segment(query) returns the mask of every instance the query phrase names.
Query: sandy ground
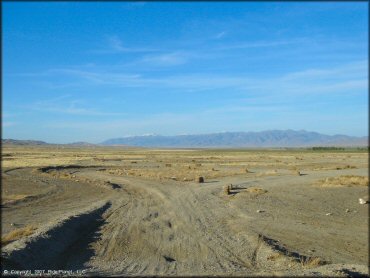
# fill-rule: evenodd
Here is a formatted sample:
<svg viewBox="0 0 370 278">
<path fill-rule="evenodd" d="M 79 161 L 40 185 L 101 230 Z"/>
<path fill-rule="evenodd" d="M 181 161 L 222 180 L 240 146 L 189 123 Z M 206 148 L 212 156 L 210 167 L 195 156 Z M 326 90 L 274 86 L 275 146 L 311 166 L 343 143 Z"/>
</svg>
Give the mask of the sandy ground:
<svg viewBox="0 0 370 278">
<path fill-rule="evenodd" d="M 358 198 L 368 195 L 368 152 L 327 152 L 258 150 L 253 151 L 231 150 L 154 150 L 111 148 L 13 147 L 3 145 L 2 172 L 2 237 L 15 234 L 13 240 L 2 244 L 2 269 L 49 269 L 86 270 L 85 275 L 163 275 L 167 276 L 202 275 L 244 276 L 269 275 L 351 276 L 368 274 L 368 205 L 359 205 Z M 35 227 L 31 234 L 22 235 L 23 229 L 30 226 Z M 198 183 L 198 176 L 204 176 L 205 183 Z M 231 189 L 227 194 L 225 190 L 229 184 Z"/>
</svg>

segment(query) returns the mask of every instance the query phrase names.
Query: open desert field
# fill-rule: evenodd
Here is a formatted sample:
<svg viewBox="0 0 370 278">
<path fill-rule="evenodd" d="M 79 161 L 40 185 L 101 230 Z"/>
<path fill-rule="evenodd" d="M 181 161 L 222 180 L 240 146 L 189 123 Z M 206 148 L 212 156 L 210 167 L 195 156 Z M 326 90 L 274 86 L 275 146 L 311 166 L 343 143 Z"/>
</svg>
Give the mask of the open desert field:
<svg viewBox="0 0 370 278">
<path fill-rule="evenodd" d="M 212 275 L 233 276 L 280 275 L 341 276 L 368 275 L 368 204 L 360 204 L 358 199 L 368 196 L 368 151 L 254 150 L 195 150 L 149 149 L 108 147 L 22 146 L 4 145 L 2 151 L 2 270 L 54 270 L 83 271 L 83 275 L 154 275 L 171 276 Z M 198 182 L 201 176 L 205 182 Z"/>
</svg>

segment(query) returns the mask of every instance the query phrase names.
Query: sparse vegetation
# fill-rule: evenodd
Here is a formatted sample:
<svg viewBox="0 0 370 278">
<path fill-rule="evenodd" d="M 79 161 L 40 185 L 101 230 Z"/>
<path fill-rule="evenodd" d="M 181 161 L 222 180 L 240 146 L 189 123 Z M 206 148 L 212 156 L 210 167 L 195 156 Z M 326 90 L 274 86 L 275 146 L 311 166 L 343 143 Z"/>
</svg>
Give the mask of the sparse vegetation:
<svg viewBox="0 0 370 278">
<path fill-rule="evenodd" d="M 312 147 L 311 150 L 316 151 L 324 151 L 322 150 L 327 151 L 344 151 L 345 149 L 346 148 L 338 147 Z"/>
<path fill-rule="evenodd" d="M 336 167 L 336 170 L 351 169 L 355 169 L 358 167 L 351 165 L 347 165 L 343 166 L 340 166 Z"/>
<path fill-rule="evenodd" d="M 283 255 L 281 253 L 277 252 L 273 254 L 268 256 L 267 259 L 267 260 L 274 261 L 278 259 L 279 258 L 283 257 Z"/>
<path fill-rule="evenodd" d="M 4 204 L 4 205 L 13 203 L 17 201 L 22 200 L 32 195 L 20 194 L 12 194 L 10 195 L 3 195 L 2 198 L 2 204 Z"/>
<path fill-rule="evenodd" d="M 326 264 L 325 263 L 321 258 L 317 257 L 300 257 L 300 262 L 302 267 L 305 268 L 311 268 L 316 267 L 322 265 Z"/>
<path fill-rule="evenodd" d="M 341 175 L 343 176 L 335 177 L 329 177 L 325 179 L 318 182 L 318 184 L 324 187 L 334 187 L 349 186 L 347 187 L 356 186 L 369 186 L 369 178 L 364 176 L 346 175 Z"/>
<path fill-rule="evenodd" d="M 364 153 L 347 153 L 280 150 L 167 150 L 104 148 L 93 150 L 78 149 L 68 150 L 63 153 L 45 148 L 19 148 L 5 149 L 15 159 L 11 161 L 3 161 L 7 166 L 3 171 L 3 196 L 21 200 L 22 196 L 10 195 L 33 194 L 27 203 L 18 202 L 4 210 L 5 216 L 13 222 L 5 221 L 3 245 L 8 244 L 6 248 L 13 248 L 12 241 L 33 234 L 34 230 L 21 227 L 14 223 L 28 223 L 30 217 L 35 217 L 32 223 L 36 223 L 40 229 L 51 219 L 59 214 L 72 213 L 103 198 L 113 200 L 112 206 L 103 219 L 109 219 L 109 225 L 102 224 L 96 231 L 101 232 L 101 239 L 91 239 L 91 247 L 98 256 L 89 262 L 97 268 L 122 261 L 122 257 L 127 256 L 133 261 L 145 254 L 153 267 L 158 265 L 157 258 L 150 255 L 157 252 L 154 248 L 161 243 L 165 255 L 179 262 L 183 260 L 184 250 L 177 251 L 171 247 L 179 244 L 184 247 L 187 254 L 193 252 L 195 260 L 205 265 L 210 262 L 206 256 L 207 246 L 199 245 L 199 241 L 205 242 L 222 257 L 227 247 L 236 252 L 256 252 L 253 261 L 245 255 L 246 267 L 267 266 L 278 271 L 282 267 L 300 271 L 323 263 L 320 258 L 301 256 L 301 254 L 318 255 L 327 258 L 336 253 L 339 260 L 344 260 L 349 253 L 362 264 L 365 260 L 367 251 L 363 244 L 366 238 L 364 224 L 356 219 L 364 219 L 367 205 L 359 205 L 359 198 L 366 194 L 366 187 L 338 188 L 333 199 L 333 191 L 312 188 L 305 191 L 315 177 L 321 180 L 320 185 L 325 182 L 323 174 L 327 171 L 329 184 L 335 176 L 358 173 L 364 176 L 359 179 L 345 177 L 351 186 L 360 186 L 366 177 L 368 155 Z M 304 237 L 307 242 L 313 242 L 334 229 L 346 231 L 336 237 L 317 242 L 323 247 L 321 252 L 312 251 L 313 245 L 300 250 L 300 239 Z M 257 234 L 269 235 L 276 240 L 276 246 L 271 243 L 272 251 L 264 245 L 256 246 L 242 243 L 238 239 L 248 240 Z M 334 245 L 336 240 L 344 241 L 353 234 L 349 240 L 354 242 L 353 246 Z M 201 236 L 218 234 L 211 243 Z M 330 199 L 330 209 L 319 205 Z M 289 253 L 278 251 L 285 246 L 289 248 Z M 354 217 L 358 225 L 347 225 Z M 301 178 L 292 176 L 301 174 L 310 174 Z M 69 162 L 77 158 L 81 158 L 81 162 Z M 80 250 L 84 255 L 92 249 Z M 96 229 L 94 225 L 81 229 Z M 230 273 L 236 270 L 230 263 Z M 122 229 L 126 233 L 114 233 Z M 281 229 L 285 234 L 281 238 Z M 43 194 L 42 199 L 36 194 Z"/>
<path fill-rule="evenodd" d="M 14 230 L 2 236 L 1 241 L 1 245 L 4 246 L 14 241 L 19 239 L 30 235 L 34 233 L 36 229 L 37 228 L 33 225 L 27 225 L 27 226 L 20 228 Z"/>
<path fill-rule="evenodd" d="M 264 194 L 268 192 L 267 190 L 261 188 L 255 187 L 252 187 L 248 188 L 244 191 L 246 192 L 258 195 Z"/>
</svg>

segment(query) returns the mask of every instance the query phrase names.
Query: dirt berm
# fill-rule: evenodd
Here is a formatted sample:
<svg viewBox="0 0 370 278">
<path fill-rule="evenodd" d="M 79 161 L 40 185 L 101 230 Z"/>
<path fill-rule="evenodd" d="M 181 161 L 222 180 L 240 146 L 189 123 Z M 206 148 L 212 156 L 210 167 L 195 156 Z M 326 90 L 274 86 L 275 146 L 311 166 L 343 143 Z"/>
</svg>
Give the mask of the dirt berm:
<svg viewBox="0 0 370 278">
<path fill-rule="evenodd" d="M 2 251 L 2 256 L 3 260 L 2 267 L 4 269 L 58 269 L 62 268 L 67 264 L 74 250 L 90 237 L 102 223 L 102 214 L 112 205 L 108 202 L 103 202 L 87 210 L 67 217 L 63 219 L 57 220 L 49 225 L 43 227 L 31 236 L 19 240 L 5 246 Z M 77 262 L 74 262 L 75 266 L 74 268 L 79 267 Z"/>
</svg>

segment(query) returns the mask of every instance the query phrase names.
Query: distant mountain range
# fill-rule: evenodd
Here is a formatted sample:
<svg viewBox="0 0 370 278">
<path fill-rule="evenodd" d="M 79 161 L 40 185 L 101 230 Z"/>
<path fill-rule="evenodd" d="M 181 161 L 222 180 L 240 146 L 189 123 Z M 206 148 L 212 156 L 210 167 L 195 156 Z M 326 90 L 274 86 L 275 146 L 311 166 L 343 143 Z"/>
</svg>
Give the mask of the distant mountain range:
<svg viewBox="0 0 370 278">
<path fill-rule="evenodd" d="M 230 132 L 194 135 L 163 136 L 159 135 L 136 136 L 112 139 L 107 140 L 101 143 L 101 145 L 124 145 L 146 147 L 156 147 L 191 148 L 222 147 L 226 148 L 241 147 L 251 148 L 266 147 L 299 147 L 322 146 L 368 146 L 368 137 L 357 137 L 342 135 L 326 135 L 315 132 L 311 132 L 302 130 L 298 131 L 290 130 L 269 130 L 271 131 L 253 132 Z"/>
<path fill-rule="evenodd" d="M 2 144 L 15 145 L 56 145 L 75 146 L 96 146 L 96 144 L 92 144 L 87 142 L 78 142 L 63 144 L 53 144 L 42 141 L 32 140 L 25 140 L 7 139 L 2 139 Z"/>
<path fill-rule="evenodd" d="M 2 139 L 2 144 L 20 145 L 45 145 L 49 144 L 43 141 L 29 140 L 25 140 L 7 139 Z"/>
<path fill-rule="evenodd" d="M 361 147 L 369 145 L 368 137 L 356 137 L 344 135 L 326 135 L 315 132 L 311 132 L 303 130 L 298 131 L 290 130 L 269 130 L 271 131 L 253 132 L 230 132 L 194 135 L 181 135 L 173 136 L 151 135 L 126 137 L 107 140 L 99 144 L 93 144 L 85 142 L 78 142 L 66 144 L 53 144 L 60 145 L 81 147 L 92 146 L 115 146 L 138 147 L 192 148 L 254 148 L 277 147 L 302 147 L 325 146 L 334 146 Z M 2 139 L 2 144 L 23 145 L 50 145 L 44 141 L 26 140 Z"/>
</svg>

